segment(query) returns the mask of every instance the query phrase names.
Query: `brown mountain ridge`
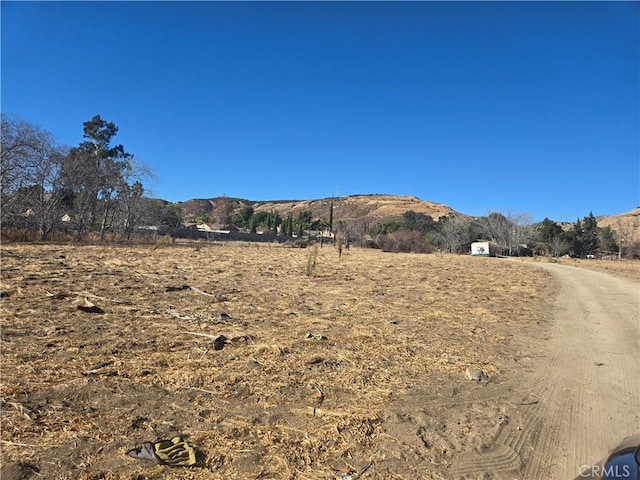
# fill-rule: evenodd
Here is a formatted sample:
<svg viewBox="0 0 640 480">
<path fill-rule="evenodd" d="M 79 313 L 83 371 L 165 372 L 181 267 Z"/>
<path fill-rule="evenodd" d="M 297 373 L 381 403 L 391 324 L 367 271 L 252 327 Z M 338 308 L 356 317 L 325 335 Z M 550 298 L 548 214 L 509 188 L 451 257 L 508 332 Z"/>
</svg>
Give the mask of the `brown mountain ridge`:
<svg viewBox="0 0 640 480">
<path fill-rule="evenodd" d="M 370 225 L 400 220 L 403 214 L 409 210 L 431 216 L 436 221 L 441 217 L 450 215 L 462 219 L 470 219 L 474 216 L 461 213 L 444 204 L 422 200 L 414 196 L 382 194 L 359 194 L 347 196 L 308 200 L 278 200 L 256 201 L 222 196 L 208 199 L 193 199 L 179 203 L 185 219 L 189 220 L 205 214 L 212 219 L 216 219 L 216 214 L 225 204 L 233 213 L 246 206 L 252 207 L 255 212 L 266 212 L 277 211 L 281 217 L 292 215 L 295 219 L 300 212 L 311 211 L 313 219 L 328 220 L 330 207 L 332 201 L 334 206 L 334 221 L 357 222 L 364 222 Z M 627 242 L 640 241 L 640 207 L 624 213 L 596 217 L 599 227 L 611 226 Z"/>
<path fill-rule="evenodd" d="M 451 215 L 455 217 L 465 218 L 469 216 L 457 212 L 447 205 L 421 200 L 414 196 L 408 196 L 377 194 L 348 196 L 309 200 L 279 200 L 257 201 L 225 197 L 218 197 L 210 199 L 193 199 L 179 203 L 185 219 L 195 218 L 206 213 L 212 219 L 216 217 L 216 212 L 226 203 L 234 212 L 245 206 L 251 206 L 255 212 L 265 211 L 270 212 L 276 210 L 281 217 L 291 215 L 295 218 L 300 212 L 311 211 L 313 219 L 328 220 L 331 202 L 334 205 L 334 221 L 364 221 L 370 224 L 384 223 L 400 219 L 405 212 L 409 210 L 431 216 L 435 221 L 444 216 Z"/>
</svg>

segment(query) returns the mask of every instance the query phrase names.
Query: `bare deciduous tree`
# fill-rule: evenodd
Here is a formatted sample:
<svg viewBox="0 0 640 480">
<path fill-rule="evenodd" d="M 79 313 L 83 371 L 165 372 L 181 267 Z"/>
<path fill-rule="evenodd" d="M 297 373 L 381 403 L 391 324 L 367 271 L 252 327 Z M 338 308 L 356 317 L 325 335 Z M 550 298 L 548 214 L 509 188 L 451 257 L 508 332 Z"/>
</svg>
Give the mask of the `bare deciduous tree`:
<svg viewBox="0 0 640 480">
<path fill-rule="evenodd" d="M 549 243 L 548 241 L 549 253 L 554 257 L 559 257 L 564 254 L 568 252 L 570 245 L 562 236 L 558 235 L 550 239 Z"/>
<path fill-rule="evenodd" d="M 467 241 L 466 232 L 463 223 L 459 220 L 452 216 L 440 217 L 437 226 L 437 242 L 443 250 L 449 253 L 456 253 L 459 247 Z"/>
<path fill-rule="evenodd" d="M 495 243 L 510 255 L 519 254 L 522 245 L 526 240 L 530 233 L 532 221 L 530 215 L 522 213 L 517 214 L 510 212 L 506 216 L 498 212 L 491 212 L 488 216 L 478 219 L 482 229 L 482 234 L 489 240 Z"/>
<path fill-rule="evenodd" d="M 60 169 L 66 149 L 58 144 L 51 133 L 16 117 L 10 118 L 3 114 L 0 121 L 1 131 L 1 170 L 0 193 L 2 201 L 2 221 L 4 225 L 24 228 L 33 231 L 37 231 L 42 240 L 47 239 L 61 216 L 61 206 L 64 196 L 60 188 Z"/>
<path fill-rule="evenodd" d="M 623 256 L 627 256 L 627 250 L 632 248 L 634 241 L 634 234 L 640 225 L 640 217 L 636 216 L 631 217 L 618 218 L 613 222 L 611 226 L 614 232 L 617 245 L 618 245 L 618 258 L 622 258 Z"/>
</svg>

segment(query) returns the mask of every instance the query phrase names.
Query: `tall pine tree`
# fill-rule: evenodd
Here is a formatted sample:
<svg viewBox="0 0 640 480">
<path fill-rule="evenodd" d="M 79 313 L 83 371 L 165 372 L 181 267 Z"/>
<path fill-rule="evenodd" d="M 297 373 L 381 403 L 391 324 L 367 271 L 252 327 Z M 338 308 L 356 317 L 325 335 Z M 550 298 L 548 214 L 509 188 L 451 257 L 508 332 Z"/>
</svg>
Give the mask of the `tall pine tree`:
<svg viewBox="0 0 640 480">
<path fill-rule="evenodd" d="M 333 230 L 333 214 L 334 206 L 333 201 L 332 199 L 330 203 L 329 214 L 329 231 L 332 232 Z"/>
<path fill-rule="evenodd" d="M 591 211 L 588 216 L 583 218 L 582 225 L 582 245 L 584 254 L 595 254 L 598 248 L 598 229 L 597 222 Z"/>
</svg>

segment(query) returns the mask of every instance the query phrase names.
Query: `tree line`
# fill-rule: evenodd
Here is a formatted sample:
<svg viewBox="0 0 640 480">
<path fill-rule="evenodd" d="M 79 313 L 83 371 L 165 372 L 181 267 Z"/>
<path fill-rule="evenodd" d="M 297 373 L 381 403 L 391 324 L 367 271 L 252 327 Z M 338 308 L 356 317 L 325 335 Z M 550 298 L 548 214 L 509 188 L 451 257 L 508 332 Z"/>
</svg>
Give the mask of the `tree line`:
<svg viewBox="0 0 640 480">
<path fill-rule="evenodd" d="M 141 226 L 158 228 L 160 233 L 176 234 L 183 226 L 184 220 L 180 206 L 149 198 L 142 182 L 151 178 L 151 172 L 145 168 L 121 145 L 113 142 L 119 130 L 114 123 L 104 120 L 98 115 L 83 123 L 83 141 L 73 148 L 60 145 L 51 133 L 18 118 L 1 115 L 0 122 L 1 132 L 0 183 L 1 217 L 3 234 L 19 232 L 24 239 L 49 240 L 60 234 L 80 240 L 89 237 L 102 240 L 106 238 L 129 241 Z M 527 214 L 504 214 L 497 212 L 473 219 L 453 216 L 440 217 L 437 221 L 422 213 L 407 210 L 399 220 L 371 225 L 364 221 L 334 221 L 334 206 L 332 200 L 324 218 L 314 218 L 312 212 L 304 211 L 284 217 L 276 210 L 256 212 L 250 205 L 236 208 L 232 200 L 224 197 L 218 199 L 213 220 L 207 212 L 189 220 L 199 223 L 208 223 L 215 219 L 221 225 L 233 225 L 252 234 L 259 228 L 265 233 L 300 238 L 312 231 L 329 231 L 347 246 L 352 243 L 399 252 L 428 252 L 437 250 L 454 253 L 467 252 L 470 243 L 479 239 L 492 241 L 507 255 L 540 254 L 552 256 L 568 255 L 586 257 L 604 253 L 615 253 L 632 258 L 640 258 L 640 247 L 629 232 L 618 232 L 609 227 L 599 227 L 592 213 L 570 225 L 563 226 L 547 218 L 535 224 Z"/>
<path fill-rule="evenodd" d="M 625 241 L 623 235 L 609 227 L 598 227 L 593 212 L 571 224 L 561 225 L 547 218 L 535 224 L 528 214 L 492 212 L 486 216 L 474 218 L 450 215 L 434 220 L 431 216 L 410 210 L 405 212 L 400 219 L 389 222 L 370 225 L 366 220 L 339 220 L 334 222 L 334 205 L 331 201 L 326 215 L 315 218 L 311 211 L 301 211 L 294 216 L 290 214 L 284 217 L 276 210 L 255 212 L 252 206 L 245 205 L 228 213 L 225 221 L 242 230 L 253 233 L 260 227 L 261 233 L 301 238 L 314 231 L 330 232 L 345 245 L 355 244 L 395 252 L 410 252 L 427 253 L 437 250 L 452 253 L 468 253 L 472 242 L 479 240 L 489 240 L 505 255 L 544 255 L 558 257 L 564 255 L 579 257 L 601 256 L 605 254 L 640 258 L 640 245 L 631 241 Z M 197 222 L 209 218 L 206 213 L 193 218 Z M 219 207 L 214 217 L 220 218 Z"/>
<path fill-rule="evenodd" d="M 528 214 L 503 214 L 495 211 L 486 216 L 468 219 L 451 216 L 442 217 L 436 222 L 430 216 L 412 211 L 406 211 L 400 221 L 374 225 L 368 232 L 378 247 L 395 251 L 432 251 L 436 249 L 452 253 L 463 253 L 468 251 L 469 244 L 479 239 L 491 241 L 506 255 L 544 255 L 556 257 L 567 255 L 580 258 L 600 256 L 605 254 L 623 256 L 630 258 L 640 258 L 640 243 L 625 240 L 625 236 L 608 226 L 598 227 L 596 219 L 591 212 L 582 219 L 578 218 L 575 223 L 563 226 L 547 218 L 540 222 L 534 223 Z"/>
<path fill-rule="evenodd" d="M 120 144 L 114 143 L 119 127 L 97 115 L 83 123 L 83 141 L 73 147 L 61 145 L 50 132 L 19 118 L 2 114 L 0 118 L 1 141 L 0 174 L 0 189 L 2 233 L 18 239 L 43 241 L 61 238 L 112 240 L 128 241 L 141 231 L 175 235 L 184 227 L 185 220 L 201 223 L 216 222 L 221 225 L 233 224 L 252 233 L 261 227 L 264 232 L 281 235 L 302 237 L 305 231 L 328 228 L 328 224 L 312 219 L 311 212 L 302 212 L 295 217 L 288 215 L 285 219 L 277 212 L 255 212 L 249 205 L 236 211 L 233 201 L 225 197 L 218 199 L 213 219 L 206 212 L 194 218 L 185 219 L 180 205 L 149 198 L 143 182 L 151 178 L 151 171 L 142 165 Z"/>
<path fill-rule="evenodd" d="M 122 145 L 113 143 L 118 130 L 114 123 L 106 121 L 97 115 L 83 124 L 83 141 L 73 148 L 59 144 L 51 133 L 21 119 L 3 114 L 0 119 L 1 141 L 0 173 L 1 177 L 0 196 L 2 203 L 1 217 L 3 231 L 21 232 L 25 239 L 35 233 L 40 240 L 49 240 L 60 231 L 79 240 L 92 233 L 102 240 L 108 233 L 127 240 L 135 233 L 145 212 L 144 187 L 142 181 L 150 177 L 150 172 L 142 167 Z"/>
</svg>

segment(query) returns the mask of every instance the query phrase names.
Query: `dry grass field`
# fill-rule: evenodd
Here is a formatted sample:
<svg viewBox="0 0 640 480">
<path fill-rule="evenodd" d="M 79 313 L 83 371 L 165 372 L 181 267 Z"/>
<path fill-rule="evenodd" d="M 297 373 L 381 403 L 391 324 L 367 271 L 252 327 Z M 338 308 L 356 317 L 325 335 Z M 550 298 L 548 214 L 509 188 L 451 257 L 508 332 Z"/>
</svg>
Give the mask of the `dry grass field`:
<svg viewBox="0 0 640 480">
<path fill-rule="evenodd" d="M 636 282 L 640 284 L 640 262 L 635 260 L 605 260 L 566 258 L 559 258 L 549 259 L 541 257 L 531 258 L 525 257 L 517 260 L 523 262 L 533 261 L 534 262 L 549 262 L 569 266 L 591 270 L 598 272 L 604 273 Z"/>
<path fill-rule="evenodd" d="M 297 249 L 277 245 L 232 243 L 150 246 L 6 245 L 2 246 L 2 368 L 1 383 L 3 480 L 14 478 L 72 479 L 315 479 L 358 478 L 357 472 L 370 463 L 362 479 L 451 478 L 451 469 L 466 452 L 486 450 L 501 429 L 516 428 L 517 402 L 526 401 L 526 392 L 512 391 L 507 401 L 497 401 L 485 392 L 534 367 L 536 350 L 547 336 L 551 275 L 526 263 L 465 256 L 397 254 L 351 248 L 340 257 L 333 247 Z M 199 451 L 200 465 L 195 467 L 165 467 L 127 457 L 124 452 L 146 441 L 167 438 L 182 434 Z M 489 380 L 477 383 L 464 378 L 468 365 L 483 369 Z"/>
<path fill-rule="evenodd" d="M 640 262 L 636 261 L 601 260 L 578 259 L 561 259 L 558 263 L 596 271 L 609 274 L 614 276 L 621 277 L 640 283 Z"/>
</svg>

